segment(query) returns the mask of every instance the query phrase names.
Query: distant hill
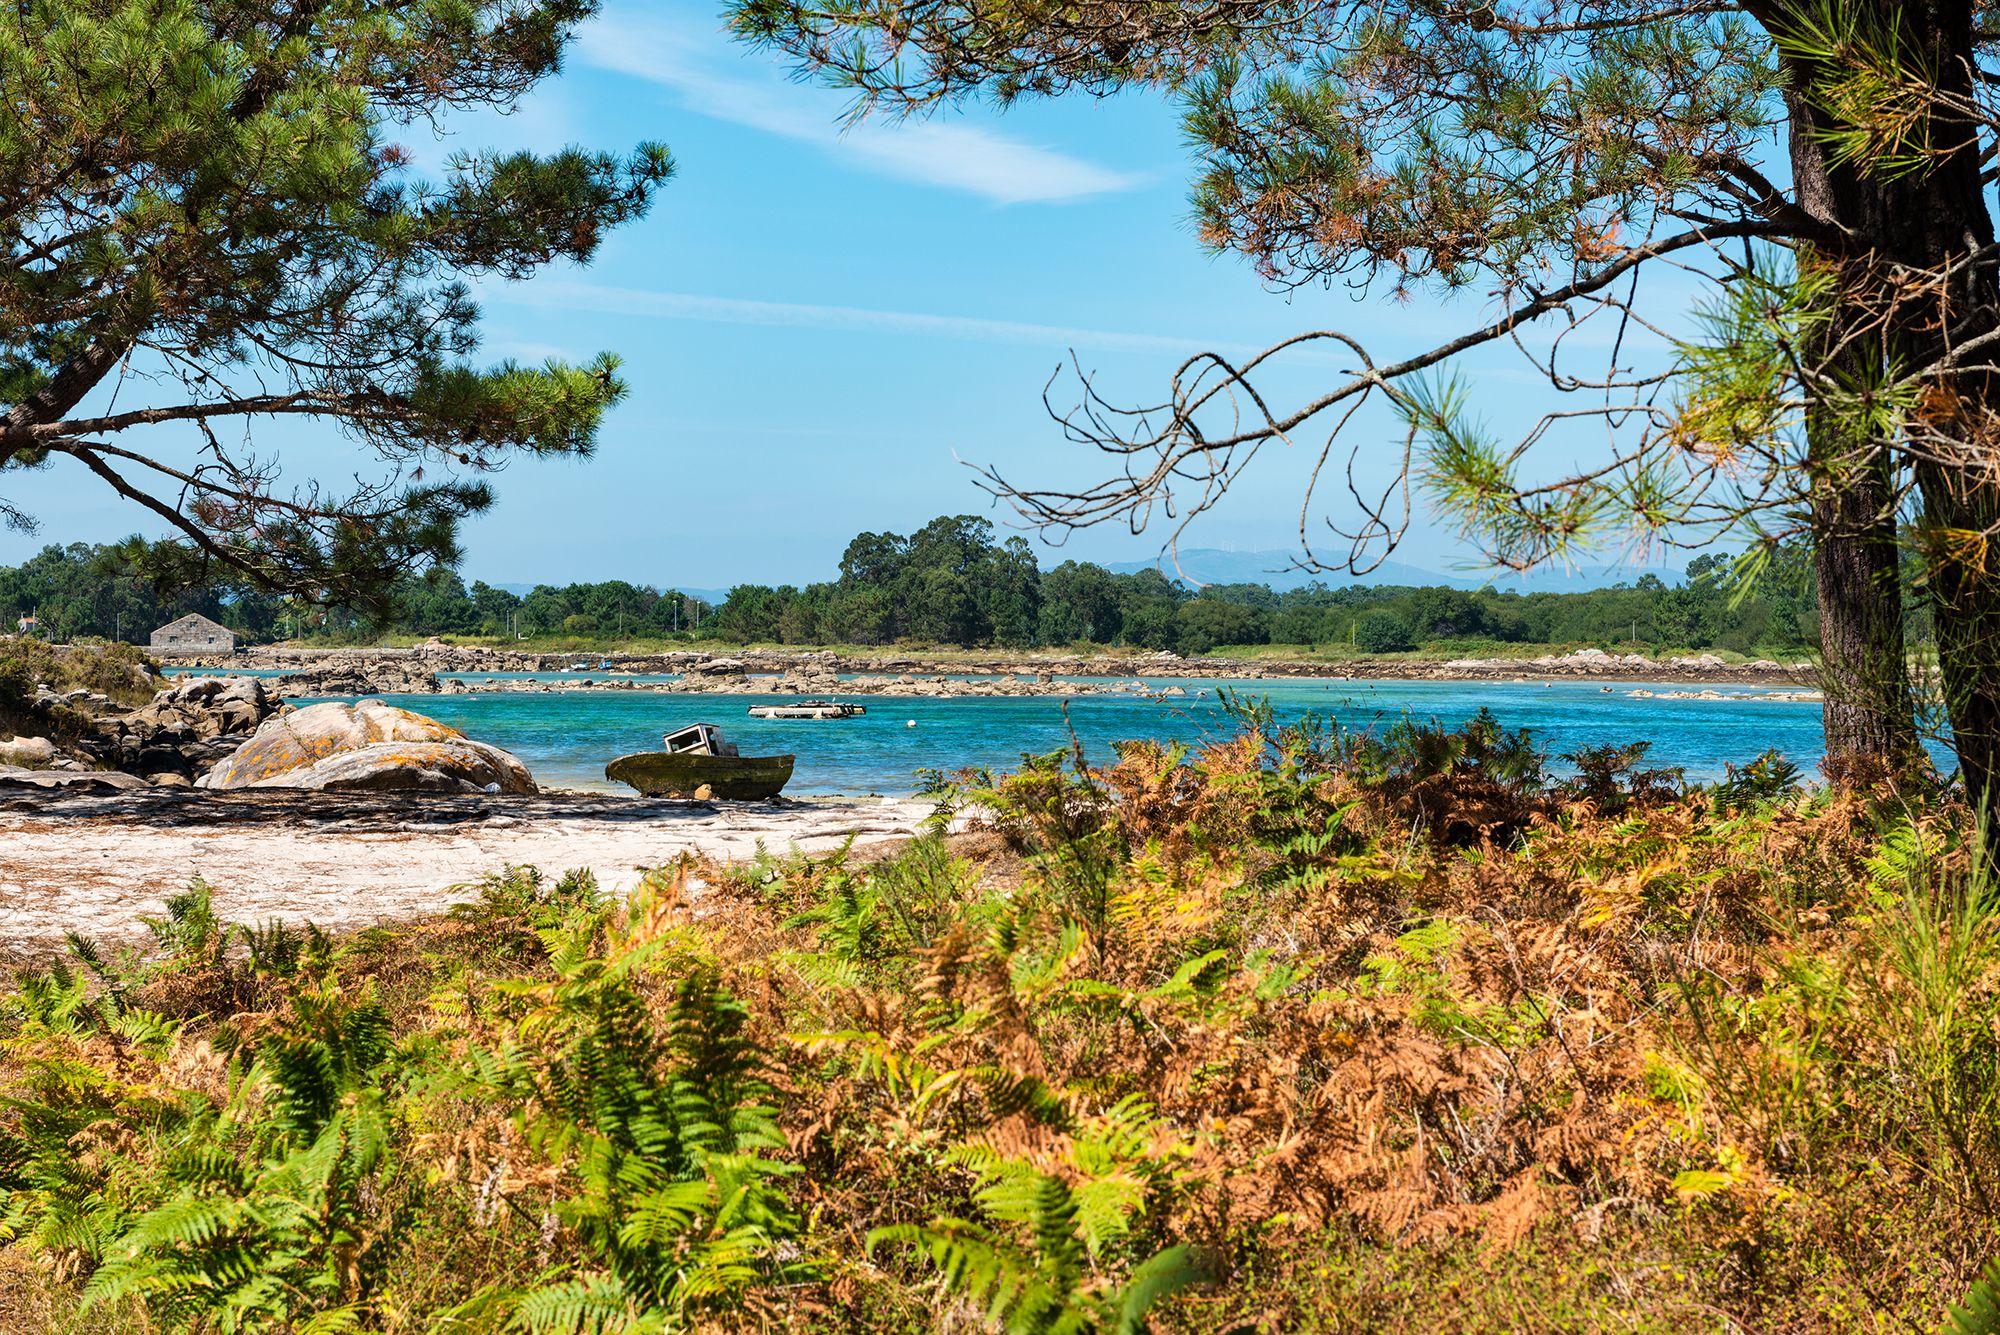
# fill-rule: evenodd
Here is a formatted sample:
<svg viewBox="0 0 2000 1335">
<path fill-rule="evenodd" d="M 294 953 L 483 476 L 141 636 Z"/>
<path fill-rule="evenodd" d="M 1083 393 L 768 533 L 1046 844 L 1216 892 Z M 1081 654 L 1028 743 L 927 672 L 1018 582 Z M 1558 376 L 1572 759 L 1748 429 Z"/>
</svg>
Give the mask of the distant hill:
<svg viewBox="0 0 2000 1335">
<path fill-rule="evenodd" d="M 1538 569 L 1524 575 L 1505 571 L 1444 573 L 1393 560 L 1360 577 L 1337 572 L 1314 574 L 1293 568 L 1294 551 L 1232 551 L 1196 548 L 1179 552 L 1179 573 L 1200 584 L 1259 583 L 1281 590 L 1299 588 L 1316 581 L 1331 586 L 1351 585 L 1442 586 L 1473 590 L 1487 585 L 1524 592 L 1577 592 L 1633 582 L 1650 572 L 1669 584 L 1683 583 L 1683 573 L 1670 569 L 1599 565 Z M 1112 563 L 1106 567 L 1115 573 L 1135 573 L 1156 565 L 1172 578 L 1176 573 L 1170 560 Z"/>
</svg>

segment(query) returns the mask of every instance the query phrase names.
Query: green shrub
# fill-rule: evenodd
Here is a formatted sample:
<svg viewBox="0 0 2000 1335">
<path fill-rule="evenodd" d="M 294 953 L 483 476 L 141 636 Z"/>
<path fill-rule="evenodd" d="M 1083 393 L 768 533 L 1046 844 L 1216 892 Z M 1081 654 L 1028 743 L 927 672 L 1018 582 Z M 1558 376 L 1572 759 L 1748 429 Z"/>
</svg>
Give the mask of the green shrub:
<svg viewBox="0 0 2000 1335">
<path fill-rule="evenodd" d="M 1379 609 L 1364 612 L 1355 624 L 1354 643 L 1368 653 L 1407 652 L 1415 647 L 1409 626 L 1396 614 Z"/>
<path fill-rule="evenodd" d="M 36 682 L 26 663 L 20 657 L 8 655 L 0 650 L 0 715 L 17 715 L 26 709 L 33 694 Z"/>
<path fill-rule="evenodd" d="M 159 687 L 158 671 L 141 650 L 128 644 L 89 640 L 72 646 L 56 646 L 28 638 L 0 638 L 0 709 L 19 714 L 28 707 L 39 684 L 60 692 L 81 689 L 101 693 L 120 704 L 139 704 L 149 700 Z"/>
</svg>

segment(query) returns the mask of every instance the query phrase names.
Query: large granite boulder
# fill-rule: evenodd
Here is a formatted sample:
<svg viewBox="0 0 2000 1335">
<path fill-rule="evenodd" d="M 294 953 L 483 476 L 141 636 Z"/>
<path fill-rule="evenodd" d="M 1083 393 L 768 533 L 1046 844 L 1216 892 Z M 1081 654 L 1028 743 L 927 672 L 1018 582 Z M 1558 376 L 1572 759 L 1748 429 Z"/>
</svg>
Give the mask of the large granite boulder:
<svg viewBox="0 0 2000 1335">
<path fill-rule="evenodd" d="M 58 758 L 58 750 L 48 739 L 39 737 L 17 737 L 9 739 L 0 739 L 0 766 L 25 769 L 45 769 Z"/>
<path fill-rule="evenodd" d="M 370 699 L 353 705 L 325 703 L 279 715 L 265 723 L 246 743 L 202 777 L 198 786 L 215 789 L 268 788 L 523 794 L 536 792 L 530 772 L 509 752 L 467 738 L 456 730 L 427 717 Z"/>
</svg>

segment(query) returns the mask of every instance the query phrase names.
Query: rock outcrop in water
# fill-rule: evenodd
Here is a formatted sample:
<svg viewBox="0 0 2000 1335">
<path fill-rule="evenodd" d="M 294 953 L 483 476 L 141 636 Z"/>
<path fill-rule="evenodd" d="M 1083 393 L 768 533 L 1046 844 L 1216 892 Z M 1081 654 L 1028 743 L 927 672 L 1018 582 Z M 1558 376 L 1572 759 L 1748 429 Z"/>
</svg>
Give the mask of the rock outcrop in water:
<svg viewBox="0 0 2000 1335">
<path fill-rule="evenodd" d="M 408 658 L 356 658 L 337 661 L 286 676 L 279 684 L 283 694 L 290 698 L 392 694 L 435 694 L 441 690 L 437 674 L 421 662 Z"/>
<path fill-rule="evenodd" d="M 526 794 L 537 791 L 530 772 L 516 757 L 497 747 L 472 740 L 438 721 L 373 700 L 352 705 L 328 703 L 284 713 L 266 722 L 246 743 L 202 778 L 199 786 L 212 789 L 289 788 L 324 790 Z"/>
</svg>

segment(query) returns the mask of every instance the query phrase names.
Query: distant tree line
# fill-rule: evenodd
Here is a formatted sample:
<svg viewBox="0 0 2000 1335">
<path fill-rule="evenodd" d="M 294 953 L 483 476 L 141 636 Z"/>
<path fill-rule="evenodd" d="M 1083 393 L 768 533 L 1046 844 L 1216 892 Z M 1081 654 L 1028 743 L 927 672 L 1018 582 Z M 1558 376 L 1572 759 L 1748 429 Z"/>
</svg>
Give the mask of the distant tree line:
<svg viewBox="0 0 2000 1335">
<path fill-rule="evenodd" d="M 698 598 L 621 581 L 536 587 L 524 596 L 476 580 L 468 587 L 457 572 L 444 566 L 400 578 L 391 589 L 387 619 L 372 618 L 359 608 L 275 594 L 238 582 L 223 582 L 167 596 L 121 570 L 122 546 L 51 545 L 19 567 L 0 567 L 0 631 L 11 631 L 21 616 L 34 615 L 49 636 L 59 639 L 94 637 L 145 640 L 151 629 L 191 612 L 206 615 L 254 641 L 298 637 L 360 642 L 384 634 L 491 636 L 670 636 L 678 632 L 711 631 L 716 609 Z"/>
<path fill-rule="evenodd" d="M 1369 652 L 1394 652 L 1441 644 L 1638 642 L 1678 647 L 1780 652 L 1805 650 L 1817 619 L 1806 552 L 1783 550 L 1750 596 L 1733 597 L 1728 557 L 1706 554 L 1692 562 L 1685 585 L 1671 586 L 1652 574 L 1614 588 L 1571 593 L 1317 584 L 1284 591 L 1249 582 L 1192 588 L 1152 568 L 1125 574 L 1073 560 L 1040 572 L 1029 544 L 1017 536 L 996 543 L 990 523 L 973 516 L 942 517 L 907 538 L 891 533 L 864 533 L 848 545 L 836 580 L 802 587 L 737 585 L 718 611 L 721 630 L 732 638 L 757 642 L 885 644 L 900 642 L 1026 647 L 1101 644 L 1201 654 L 1226 645 L 1349 643 Z"/>
<path fill-rule="evenodd" d="M 143 639 L 153 627 L 191 611 L 209 615 L 254 641 L 291 637 L 359 641 L 382 634 L 547 638 L 682 638 L 747 643 L 1043 647 L 1092 644 L 1196 654 L 1235 644 L 1350 645 L 1372 653 L 1516 643 L 1598 643 L 1779 653 L 1809 649 L 1818 620 L 1808 553 L 1781 548 L 1748 596 L 1733 594 L 1728 557 L 1697 557 L 1678 586 L 1650 574 L 1617 587 L 1577 592 L 1470 591 L 1444 587 L 1310 585 L 1282 591 L 1249 582 L 1193 588 L 1151 568 L 1128 574 L 1073 560 L 1042 571 L 1029 544 L 1018 536 L 998 539 L 990 523 L 975 516 L 946 516 L 909 535 L 865 532 L 849 542 L 835 580 L 800 586 L 736 585 L 718 607 L 685 593 L 622 581 L 536 586 L 524 596 L 462 577 L 446 566 L 403 578 L 394 588 L 386 623 L 347 607 L 318 605 L 226 582 L 168 598 L 117 569 L 114 548 L 52 545 L 19 567 L 0 567 L 0 630 L 32 612 L 53 636 Z"/>
</svg>

